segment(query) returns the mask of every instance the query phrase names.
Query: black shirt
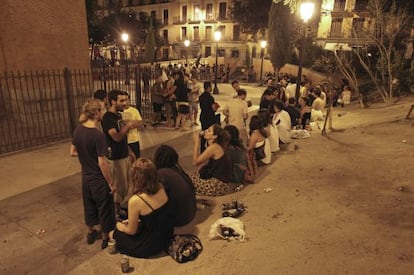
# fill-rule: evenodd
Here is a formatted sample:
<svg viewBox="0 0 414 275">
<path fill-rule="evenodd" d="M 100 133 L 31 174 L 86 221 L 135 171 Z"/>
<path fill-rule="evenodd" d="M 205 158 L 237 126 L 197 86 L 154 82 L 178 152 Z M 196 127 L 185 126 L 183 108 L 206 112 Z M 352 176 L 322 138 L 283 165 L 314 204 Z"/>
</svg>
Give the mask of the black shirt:
<svg viewBox="0 0 414 275">
<path fill-rule="evenodd" d="M 82 178 L 87 181 L 95 181 L 93 182 L 105 181 L 105 180 L 98 163 L 98 157 L 106 155 L 107 151 L 107 147 L 104 134 L 95 128 L 88 128 L 82 125 L 78 125 L 74 132 L 72 143 L 76 148 L 78 155 L 79 161 L 81 165 L 82 171 Z"/>
<path fill-rule="evenodd" d="M 291 126 L 295 126 L 298 125 L 298 122 L 301 117 L 300 111 L 298 108 L 289 105 L 285 107 L 285 109 L 288 113 L 291 119 Z"/>
<path fill-rule="evenodd" d="M 215 112 L 212 107 L 215 101 L 213 97 L 210 93 L 205 91 L 200 95 L 199 100 L 200 107 L 201 111 L 200 116 L 200 121 L 202 126 L 202 130 L 208 129 L 209 127 L 215 123 Z"/>
<path fill-rule="evenodd" d="M 122 127 L 122 117 L 119 113 L 115 113 L 108 111 L 103 116 L 102 124 L 103 130 L 105 134 L 108 146 L 112 149 L 108 159 L 116 160 L 128 157 L 128 150 L 127 135 L 119 142 L 114 141 L 108 133 L 110 129 L 114 128 L 118 133 Z"/>
</svg>

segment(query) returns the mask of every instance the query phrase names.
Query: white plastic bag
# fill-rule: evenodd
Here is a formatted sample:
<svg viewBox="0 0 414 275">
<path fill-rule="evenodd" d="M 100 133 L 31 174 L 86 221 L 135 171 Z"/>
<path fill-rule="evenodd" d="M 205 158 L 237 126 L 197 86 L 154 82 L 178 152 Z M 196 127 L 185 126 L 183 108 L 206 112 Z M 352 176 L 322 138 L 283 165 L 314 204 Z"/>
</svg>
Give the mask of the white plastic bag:
<svg viewBox="0 0 414 275">
<path fill-rule="evenodd" d="M 235 218 L 229 217 L 219 218 L 210 228 L 209 235 L 210 240 L 211 239 L 221 238 L 224 239 L 230 239 L 227 237 L 222 235 L 222 232 L 221 228 L 224 227 L 230 228 L 239 236 L 231 238 L 236 239 L 243 241 L 245 237 L 244 226 L 243 222 L 240 220 Z"/>
</svg>

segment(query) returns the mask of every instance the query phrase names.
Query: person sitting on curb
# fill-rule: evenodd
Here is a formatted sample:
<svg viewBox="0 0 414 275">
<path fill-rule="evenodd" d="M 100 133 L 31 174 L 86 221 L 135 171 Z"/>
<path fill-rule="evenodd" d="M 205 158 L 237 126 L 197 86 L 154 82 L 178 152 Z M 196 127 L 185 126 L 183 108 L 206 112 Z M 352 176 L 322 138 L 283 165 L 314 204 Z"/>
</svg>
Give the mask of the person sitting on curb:
<svg viewBox="0 0 414 275">
<path fill-rule="evenodd" d="M 176 151 L 173 147 L 166 145 L 162 145 L 154 152 L 154 163 L 158 170 L 158 176 L 166 191 L 169 198 L 171 212 L 174 216 L 173 221 L 174 226 L 183 226 L 191 222 L 195 216 L 196 212 L 196 200 L 194 186 L 190 178 L 181 167 L 178 162 L 178 155 Z"/>
<path fill-rule="evenodd" d="M 196 130 L 193 134 L 193 139 L 194 143 L 193 148 L 193 165 L 198 167 L 198 170 L 193 172 L 190 176 L 194 184 L 197 195 L 220 196 L 228 194 L 232 189 L 232 182 L 231 184 L 232 175 L 231 171 L 233 166 L 229 157 L 225 154 L 225 150 L 229 138 L 227 133 L 219 125 L 215 124 L 207 129 L 204 133 Z M 200 142 L 202 135 L 207 140 L 208 146 L 200 155 Z"/>
<path fill-rule="evenodd" d="M 248 148 L 250 159 L 254 158 L 260 164 L 270 164 L 271 160 L 270 142 L 267 138 L 268 134 L 264 128 L 262 119 L 259 115 L 254 115 L 251 119 L 249 124 L 250 132 L 250 139 Z"/>
<path fill-rule="evenodd" d="M 134 186 L 134 195 L 128 200 L 128 219 L 116 223 L 116 229 L 110 232 L 110 238 L 116 240 L 116 247 L 122 253 L 131 256 L 141 258 L 147 258 L 159 254 L 167 248 L 173 235 L 173 227 L 172 220 L 169 208 L 169 200 L 166 192 L 163 186 L 159 181 L 156 168 L 152 161 L 146 158 L 141 157 L 133 163 L 132 174 Z"/>
<path fill-rule="evenodd" d="M 273 127 L 277 128 L 279 135 L 279 143 L 282 144 L 286 144 L 290 143 L 291 139 L 290 138 L 291 122 L 289 114 L 284 110 L 284 104 L 283 102 L 279 100 L 275 100 L 270 106 L 270 112 L 273 113 L 272 122 Z"/>
</svg>

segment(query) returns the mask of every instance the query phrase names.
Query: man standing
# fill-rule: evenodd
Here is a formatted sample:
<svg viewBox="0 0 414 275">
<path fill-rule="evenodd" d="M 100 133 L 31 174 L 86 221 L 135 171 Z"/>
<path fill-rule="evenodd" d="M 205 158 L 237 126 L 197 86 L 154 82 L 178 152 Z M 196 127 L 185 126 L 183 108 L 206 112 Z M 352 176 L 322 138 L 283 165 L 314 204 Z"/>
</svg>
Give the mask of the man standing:
<svg viewBox="0 0 414 275">
<path fill-rule="evenodd" d="M 162 75 L 160 75 L 156 77 L 156 81 L 152 87 L 151 88 L 151 100 L 153 107 L 153 121 L 152 126 L 157 126 L 160 124 L 161 120 L 162 111 L 162 107 L 164 103 L 164 88 L 163 84 Z"/>
<path fill-rule="evenodd" d="M 225 105 L 223 109 L 223 113 L 228 121 L 228 124 L 236 126 L 240 133 L 240 137 L 243 141 L 244 145 L 248 146 L 247 145 L 248 139 L 245 120 L 246 121 L 248 117 L 248 108 L 247 103 L 245 100 L 247 93 L 245 89 L 239 89 L 237 93 L 238 93 L 238 97 L 230 101 Z"/>
<path fill-rule="evenodd" d="M 127 140 L 127 135 L 130 129 L 133 129 L 139 126 L 140 122 L 127 120 L 123 121 L 120 112 L 124 110 L 127 103 L 128 97 L 126 92 L 118 90 L 111 90 L 108 95 L 109 108 L 103 117 L 102 125 L 105 136 L 106 136 L 108 148 L 108 158 L 111 162 L 111 169 L 113 181 L 116 187 L 117 191 L 115 195 L 115 206 L 116 214 L 122 216 L 125 214 L 121 209 L 126 210 L 128 205 L 128 200 L 132 192 L 129 187 L 130 178 L 129 173 L 131 166 L 131 162 L 135 161 L 135 155 L 129 147 Z"/>
<path fill-rule="evenodd" d="M 215 113 L 218 107 L 218 105 L 215 101 L 214 97 L 211 95 L 212 89 L 211 83 L 210 81 L 206 81 L 205 83 L 204 81 L 204 92 L 200 95 L 199 99 L 201 112 L 200 114 L 201 130 L 205 130 L 209 128 L 211 125 L 215 124 Z M 201 139 L 200 146 L 200 152 L 204 151 L 206 147 L 206 141 L 203 136 Z"/>
<path fill-rule="evenodd" d="M 115 226 L 114 202 L 111 193 L 115 193 L 116 189 L 116 185 L 114 184 L 106 158 L 107 148 L 104 134 L 97 129 L 97 126 L 102 119 L 102 108 L 99 101 L 95 99 L 89 99 L 83 106 L 81 115 L 79 119 L 80 123 L 75 130 L 70 151 L 71 156 L 77 156 L 81 165 L 82 171 L 82 192 L 84 209 L 85 223 L 88 227 L 87 244 L 93 244 L 98 237 L 98 232 L 94 228 L 95 225 L 100 224 L 103 241 L 101 247 L 103 249 L 107 247 L 109 238 L 108 234 Z"/>
<path fill-rule="evenodd" d="M 130 129 L 127 136 L 128 144 L 130 148 L 133 152 L 134 153 L 136 158 L 140 158 L 140 136 L 138 130 L 138 126 L 139 128 L 142 124 L 142 118 L 139 112 L 135 107 L 131 106 L 131 102 L 129 94 L 128 93 L 128 98 L 125 110 L 123 111 L 122 116 L 123 121 L 131 121 L 137 125 L 139 125 L 135 128 Z"/>
</svg>

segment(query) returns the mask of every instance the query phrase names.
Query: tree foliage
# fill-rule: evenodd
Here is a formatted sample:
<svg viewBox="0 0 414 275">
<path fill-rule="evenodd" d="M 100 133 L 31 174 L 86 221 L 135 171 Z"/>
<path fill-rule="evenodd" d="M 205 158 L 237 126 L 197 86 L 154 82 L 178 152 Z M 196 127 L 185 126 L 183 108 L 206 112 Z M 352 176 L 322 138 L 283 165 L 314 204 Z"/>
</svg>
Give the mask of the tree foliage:
<svg viewBox="0 0 414 275">
<path fill-rule="evenodd" d="M 289 7 L 281 3 L 272 3 L 269 13 L 268 33 L 270 58 L 273 66 L 277 72 L 282 67 L 287 63 L 290 57 L 291 49 L 291 28 L 292 24 L 290 10 L 289 12 Z"/>
<path fill-rule="evenodd" d="M 234 1 L 234 6 L 231 11 L 234 20 L 239 23 L 241 27 L 243 32 L 251 34 L 255 34 L 259 32 L 263 34 L 265 33 L 268 25 L 268 14 L 270 7 L 272 3 L 272 0 L 243 0 L 239 1 Z"/>
<path fill-rule="evenodd" d="M 397 75 L 398 67 L 402 66 L 403 56 L 405 52 L 405 48 L 402 42 L 402 37 L 406 37 L 407 33 L 411 26 L 412 18 L 404 6 L 398 6 L 395 1 L 390 6 L 388 0 L 371 0 L 369 3 L 369 10 L 373 19 L 373 24 L 363 31 L 359 31 L 353 30 L 353 35 L 361 46 L 352 49 L 363 68 L 375 84 L 376 89 L 385 103 L 390 104 L 394 95 L 394 87 L 393 82 Z"/>
</svg>

